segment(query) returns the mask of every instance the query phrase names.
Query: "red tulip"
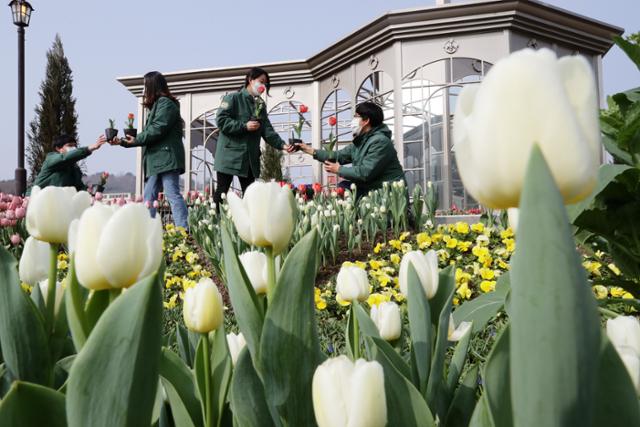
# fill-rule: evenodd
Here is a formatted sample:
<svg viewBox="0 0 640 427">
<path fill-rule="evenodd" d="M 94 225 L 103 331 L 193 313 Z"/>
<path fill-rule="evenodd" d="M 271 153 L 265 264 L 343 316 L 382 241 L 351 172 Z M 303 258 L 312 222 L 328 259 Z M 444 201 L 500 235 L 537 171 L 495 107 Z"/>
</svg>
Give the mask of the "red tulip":
<svg viewBox="0 0 640 427">
<path fill-rule="evenodd" d="M 209 195 L 210 193 L 210 187 L 207 185 L 204 190 L 205 194 Z"/>
<path fill-rule="evenodd" d="M 131 120 L 133 120 L 135 116 L 134 115 L 133 113 L 129 113 L 128 115 L 128 119 Z"/>
<path fill-rule="evenodd" d="M 312 187 L 315 194 L 318 194 L 322 192 L 322 185 L 319 183 L 314 183 Z"/>
<path fill-rule="evenodd" d="M 302 184 L 298 185 L 298 190 L 301 194 L 305 194 L 306 192 L 306 186 L 305 184 Z"/>
<path fill-rule="evenodd" d="M 336 190 L 336 192 L 339 197 L 343 197 L 345 193 L 345 189 L 341 187 L 338 187 Z"/>
<path fill-rule="evenodd" d="M 301 104 L 299 108 L 299 112 L 302 113 L 307 113 L 308 111 L 308 107 L 306 106 L 307 105 Z"/>
<path fill-rule="evenodd" d="M 329 126 L 335 126 L 337 123 L 337 118 L 335 116 L 331 116 L 330 118 L 329 116 L 328 122 Z"/>
</svg>

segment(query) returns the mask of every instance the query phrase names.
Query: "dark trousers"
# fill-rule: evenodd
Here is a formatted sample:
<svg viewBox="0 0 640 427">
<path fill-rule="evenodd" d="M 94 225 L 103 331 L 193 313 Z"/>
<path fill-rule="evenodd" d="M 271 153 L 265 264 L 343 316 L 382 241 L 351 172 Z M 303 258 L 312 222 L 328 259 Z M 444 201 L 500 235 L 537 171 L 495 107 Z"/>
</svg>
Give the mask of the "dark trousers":
<svg viewBox="0 0 640 427">
<path fill-rule="evenodd" d="M 229 190 L 233 181 L 234 175 L 232 175 L 220 172 L 216 172 L 217 182 L 216 189 L 214 195 L 214 201 L 216 204 L 216 209 L 219 210 L 219 206 L 222 201 L 222 194 L 226 194 Z M 248 177 L 238 177 L 243 195 L 244 195 L 247 187 L 251 184 L 256 180 L 250 170 Z"/>
</svg>

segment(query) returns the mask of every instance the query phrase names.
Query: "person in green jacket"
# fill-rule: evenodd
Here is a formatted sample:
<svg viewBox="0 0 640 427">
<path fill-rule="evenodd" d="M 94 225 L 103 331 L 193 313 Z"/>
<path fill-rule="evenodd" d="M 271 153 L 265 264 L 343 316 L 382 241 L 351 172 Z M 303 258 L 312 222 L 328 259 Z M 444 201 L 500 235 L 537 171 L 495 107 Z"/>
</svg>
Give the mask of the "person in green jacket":
<svg viewBox="0 0 640 427">
<path fill-rule="evenodd" d="M 144 171 L 146 177 L 144 193 L 144 199 L 150 207 L 151 216 L 155 217 L 156 211 L 153 207 L 153 202 L 157 200 L 159 191 L 163 191 L 170 205 L 173 218 L 175 225 L 188 230 L 188 213 L 186 204 L 179 187 L 179 176 L 185 173 L 185 149 L 182 141 L 184 124 L 180 114 L 179 102 L 170 92 L 166 79 L 161 73 L 154 71 L 147 73 L 144 77 L 144 95 L 143 104 L 149 110 L 144 130 L 135 137 L 128 136 L 123 140 L 114 140 L 112 144 L 119 144 L 124 147 L 142 147 Z"/>
<path fill-rule="evenodd" d="M 86 158 L 101 147 L 107 141 L 104 135 L 100 136 L 94 145 L 87 147 L 77 147 L 77 143 L 71 135 L 62 134 L 54 139 L 54 149 L 55 151 L 48 153 L 34 182 L 33 185 L 42 188 L 49 186 L 70 187 L 74 187 L 79 191 L 86 190 L 86 186 L 82 180 L 83 173 L 77 163 Z"/>
<path fill-rule="evenodd" d="M 262 138 L 274 148 L 291 152 L 295 150 L 294 146 L 285 143 L 272 126 L 267 115 L 265 101 L 260 97 L 264 93 L 269 94 L 270 86 L 270 78 L 267 72 L 260 68 L 251 68 L 246 75 L 244 84 L 239 91 L 225 96 L 218 110 L 216 117 L 219 133 L 214 160 L 214 169 L 216 173 L 217 185 L 214 195 L 214 200 L 218 207 L 223 195 L 228 192 L 234 177 L 238 177 L 241 186 L 242 192 L 260 176 L 260 142 Z"/>
<path fill-rule="evenodd" d="M 398 158 L 397 152 L 391 139 L 391 130 L 383 123 L 384 117 L 381 107 L 371 102 L 365 102 L 358 105 L 351 126 L 354 137 L 353 142 L 339 151 L 317 150 L 306 144 L 300 144 L 299 148 L 307 154 L 311 154 L 313 158 L 324 163 L 324 170 L 344 178 L 338 185 L 346 189 L 355 183 L 358 199 L 370 191 L 382 188 L 384 182 L 402 181 L 406 184 L 404 172 Z"/>
</svg>

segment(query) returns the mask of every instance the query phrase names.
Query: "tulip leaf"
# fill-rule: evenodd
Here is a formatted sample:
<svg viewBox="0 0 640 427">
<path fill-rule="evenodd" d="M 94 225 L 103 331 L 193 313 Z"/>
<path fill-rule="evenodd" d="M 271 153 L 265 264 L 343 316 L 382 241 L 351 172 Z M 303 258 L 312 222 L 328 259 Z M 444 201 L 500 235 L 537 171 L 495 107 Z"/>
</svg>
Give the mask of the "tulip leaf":
<svg viewBox="0 0 640 427">
<path fill-rule="evenodd" d="M 312 425 L 314 421 L 311 384 L 315 369 L 324 357 L 321 353 L 315 318 L 314 291 L 318 250 L 318 232 L 314 230 L 301 239 L 288 255 L 280 273 L 276 288 L 273 292 L 266 315 L 261 340 L 259 371 L 265 387 L 265 392 L 271 408 L 275 409 L 286 424 L 294 426 Z"/>
<path fill-rule="evenodd" d="M 354 351 L 357 344 L 359 347 L 360 343 L 355 343 L 355 335 L 354 331 L 355 327 L 355 323 L 357 319 L 357 315 L 354 315 L 354 306 L 359 304 L 355 301 L 351 303 L 347 319 L 345 331 L 345 342 L 348 355 L 350 359 L 355 360 Z"/>
<path fill-rule="evenodd" d="M 495 427 L 495 424 L 492 418 L 488 405 L 486 398 L 486 395 L 482 395 L 477 402 L 469 423 L 469 427 Z"/>
<path fill-rule="evenodd" d="M 476 403 L 476 393 L 479 367 L 475 365 L 466 372 L 461 383 L 457 389 L 447 413 L 446 421 L 443 425 L 450 427 L 467 427 L 471 419 Z"/>
<path fill-rule="evenodd" d="M 640 407 L 634 385 L 625 366 L 611 342 L 603 335 L 598 373 L 598 384 L 596 390 L 596 398 L 594 426 L 622 427 L 640 425 Z"/>
<path fill-rule="evenodd" d="M 514 425 L 511 394 L 509 354 L 510 343 L 509 326 L 506 326 L 497 338 L 485 364 L 483 377 L 484 379 L 484 392 L 483 396 L 492 421 L 492 425 L 496 427 L 508 427 Z"/>
<path fill-rule="evenodd" d="M 0 425 L 4 426 L 35 427 L 47 426 L 48 427 L 66 427 L 65 402 L 65 396 L 57 391 L 32 383 L 18 381 L 13 383 L 9 392 L 0 403 Z"/>
<path fill-rule="evenodd" d="M 211 336 L 207 339 L 201 338 L 197 347 L 194 365 L 196 380 L 201 400 L 204 401 L 206 395 L 205 382 L 205 374 L 204 361 L 205 353 L 203 345 L 209 345 L 211 350 L 210 353 L 212 399 L 212 419 L 216 421 L 221 419 L 223 412 L 231 377 L 232 364 L 227 345 L 224 327 L 221 325 L 219 329 L 214 332 L 212 341 Z"/>
<path fill-rule="evenodd" d="M 454 392 L 459 380 L 465 364 L 466 363 L 468 350 L 472 334 L 472 328 L 462 337 L 455 347 L 454 353 L 448 368 L 446 380 L 446 388 L 448 396 L 453 396 Z"/>
<path fill-rule="evenodd" d="M 375 346 L 377 351 L 382 353 L 393 367 L 408 380 L 411 381 L 411 370 L 407 364 L 394 348 L 386 341 L 381 338 L 377 337 L 369 337 L 371 341 Z M 374 358 L 373 353 L 371 358 Z"/>
<path fill-rule="evenodd" d="M 221 236 L 224 253 L 224 266 L 227 286 L 237 322 L 240 330 L 244 336 L 253 360 L 259 360 L 258 357 L 260 346 L 260 336 L 263 326 L 264 319 L 257 296 L 242 266 L 238 256 L 234 248 L 233 242 L 226 227 L 222 227 L 221 232 Z"/>
<path fill-rule="evenodd" d="M 440 419 L 444 419 L 447 409 L 444 370 L 448 340 L 449 324 L 451 312 L 453 297 L 455 290 L 455 278 L 453 265 L 439 272 L 439 281 L 438 290 L 431 302 L 432 308 L 439 311 L 439 315 L 434 325 L 436 332 L 435 344 L 433 348 L 433 354 L 426 392 L 427 402 L 432 410 L 437 413 Z M 435 319 L 432 311 L 432 321 Z"/>
<path fill-rule="evenodd" d="M 67 390 L 67 413 L 70 426 L 106 426 L 139 426 L 150 425 L 158 383 L 161 347 L 162 309 L 161 287 L 155 273 L 130 288 L 113 302 L 102 315 L 71 368 Z"/>
<path fill-rule="evenodd" d="M 189 368 L 193 367 L 195 355 L 195 347 L 192 342 L 191 337 L 189 331 L 185 327 L 178 323 L 176 326 L 176 341 L 180 356 Z"/>
<path fill-rule="evenodd" d="M 356 317 L 358 320 L 360 332 L 363 336 L 368 337 L 375 337 L 380 338 L 379 332 L 375 324 L 372 320 L 370 316 L 366 311 L 361 304 L 357 304 L 354 308 L 356 313 Z"/>
<path fill-rule="evenodd" d="M 68 324 L 76 351 L 80 352 L 86 341 L 90 331 L 84 308 L 88 292 L 79 284 L 75 271 L 75 257 L 72 255 L 67 280 L 67 287 L 65 291 L 65 308 Z"/>
<path fill-rule="evenodd" d="M 431 412 L 419 390 L 402 374 L 397 370 L 387 354 L 379 350 L 379 346 L 373 349 L 375 360 L 382 365 L 384 372 L 384 381 L 387 409 L 388 427 L 430 427 L 436 425 Z"/>
<path fill-rule="evenodd" d="M 167 348 L 163 348 L 160 363 L 160 373 L 161 379 L 167 393 L 173 419 L 177 427 L 198 427 L 203 425 L 201 409 L 201 403 L 196 392 L 195 384 L 193 374 L 186 364 L 177 355 Z"/>
<path fill-rule="evenodd" d="M 493 292 L 485 293 L 471 300 L 465 302 L 453 311 L 454 324 L 458 325 L 464 322 L 473 322 L 472 334 L 482 331 L 490 320 L 504 308 L 505 299 L 510 289 L 510 278 L 508 272 L 498 278 L 495 290 Z"/>
<path fill-rule="evenodd" d="M 110 303 L 110 290 L 102 290 L 100 291 L 94 291 L 86 303 L 86 310 L 85 308 L 88 330 L 89 335 Z"/>
<path fill-rule="evenodd" d="M 600 344 L 600 328 L 595 299 L 589 286 L 577 251 L 562 198 L 540 149 L 535 145 L 530 156 L 520 203 L 520 215 L 518 231 L 518 246 L 511 264 L 510 354 L 511 392 L 515 424 L 523 426 L 591 425 L 589 408 L 593 407 L 594 402 Z"/>
<path fill-rule="evenodd" d="M 42 294 L 41 289 L 39 285 L 35 285 L 37 286 L 33 286 L 31 293 L 31 299 L 35 305 L 42 314 L 44 317 L 46 312 L 46 308 L 45 304 L 44 297 Z"/>
<path fill-rule="evenodd" d="M 411 343 L 411 357 L 412 371 L 418 373 L 418 378 L 414 379 L 414 383 L 424 396 L 426 393 L 428 380 L 431 367 L 431 356 L 432 334 L 430 306 L 424 290 L 422 286 L 418 275 L 413 265 L 409 263 L 407 274 L 408 290 L 407 301 Z"/>
<path fill-rule="evenodd" d="M 52 380 L 53 365 L 50 355 L 43 317 L 26 293 L 21 289 L 17 271 L 17 263 L 13 257 L 4 247 L 0 247 L 0 344 L 2 348 L 3 357 L 7 368 L 15 379 L 49 386 Z"/>
<path fill-rule="evenodd" d="M 272 419 L 266 400 L 265 391 L 262 383 L 256 371 L 253 366 L 251 357 L 247 348 L 243 348 L 239 354 L 234 371 L 230 392 L 230 398 L 234 421 L 234 425 L 246 427 L 269 427 L 275 425 Z"/>
</svg>

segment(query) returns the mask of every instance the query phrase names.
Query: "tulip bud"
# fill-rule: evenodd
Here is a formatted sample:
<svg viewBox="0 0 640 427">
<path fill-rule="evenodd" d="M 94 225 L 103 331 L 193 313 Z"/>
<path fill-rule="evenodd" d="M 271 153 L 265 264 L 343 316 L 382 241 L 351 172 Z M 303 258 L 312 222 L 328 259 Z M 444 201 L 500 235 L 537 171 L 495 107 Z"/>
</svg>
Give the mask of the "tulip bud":
<svg viewBox="0 0 640 427">
<path fill-rule="evenodd" d="M 232 361 L 233 366 L 235 366 L 239 355 L 242 350 L 246 345 L 245 339 L 242 333 L 237 334 L 233 333 L 229 333 L 226 337 L 228 346 Z"/>
<path fill-rule="evenodd" d="M 387 341 L 393 341 L 399 338 L 401 334 L 401 318 L 399 306 L 393 302 L 383 302 L 378 305 L 373 305 L 371 308 L 370 316 L 377 328 L 381 337 L 382 338 Z"/>
<path fill-rule="evenodd" d="M 22 241 L 22 239 L 20 235 L 18 234 L 12 234 L 10 238 L 11 244 L 14 246 L 18 246 Z"/>
<path fill-rule="evenodd" d="M 456 342 L 463 338 L 471 328 L 472 325 L 471 322 L 461 322 L 459 326 L 456 328 L 454 320 L 451 314 L 449 319 L 448 334 L 448 340 L 452 342 Z"/>
<path fill-rule="evenodd" d="M 29 208 L 26 215 L 26 228 L 32 236 L 39 240 L 51 243 L 67 243 L 68 229 L 72 220 L 78 218 L 91 204 L 91 196 L 86 192 L 78 192 L 72 187 L 56 187 L 52 186 L 42 189 L 33 187 Z"/>
<path fill-rule="evenodd" d="M 509 226 L 513 231 L 515 234 L 517 231 L 519 215 L 519 209 L 517 208 L 509 208 L 508 210 L 507 208 L 507 213 Z"/>
<path fill-rule="evenodd" d="M 240 260 L 254 289 L 257 294 L 266 294 L 267 290 L 268 275 L 267 268 L 267 258 L 265 254 L 257 251 L 250 251 L 239 256 Z"/>
<path fill-rule="evenodd" d="M 96 192 L 94 197 L 96 201 L 100 202 L 101 201 L 103 200 L 103 193 L 101 192 Z"/>
<path fill-rule="evenodd" d="M 411 262 L 418 276 L 421 285 L 428 299 L 433 298 L 437 292 L 439 280 L 438 265 L 438 258 L 435 250 L 429 250 L 426 254 L 420 251 L 412 251 L 405 254 L 402 259 L 399 271 L 399 282 L 401 291 L 404 295 L 408 295 L 408 267 Z"/>
<path fill-rule="evenodd" d="M 367 299 L 369 295 L 369 283 L 367 274 L 365 270 L 356 266 L 342 266 L 337 276 L 337 282 L 336 291 L 339 298 L 345 301 L 354 301 L 356 300 L 361 302 Z"/>
<path fill-rule="evenodd" d="M 360 358 L 354 363 L 343 355 L 336 358 L 329 359 L 317 367 L 312 380 L 312 388 L 313 404 L 316 421 L 319 427 L 384 427 L 387 423 L 387 407 L 384 383 L 384 372 L 382 366 L 376 361 L 368 362 Z"/>
<path fill-rule="evenodd" d="M 97 203 L 83 214 L 76 228 L 71 226 L 69 241 L 75 255 L 76 272 L 79 282 L 87 288 L 97 290 L 128 287 L 158 270 L 162 259 L 162 226 L 159 217 L 152 219 L 144 206 L 140 204 L 131 204 L 116 209 Z"/>
<path fill-rule="evenodd" d="M 459 172 L 465 187 L 473 197 L 485 206 L 499 209 L 518 206 L 527 163 L 533 146 L 539 145 L 559 189 L 566 203 L 575 203 L 590 194 L 596 182 L 600 150 L 600 132 L 598 118 L 598 98 L 593 71 L 586 59 L 580 56 L 566 56 L 558 59 L 553 51 L 546 49 L 537 50 L 525 49 L 496 62 L 481 84 L 469 85 L 462 90 L 456 108 L 453 135 Z"/>
<path fill-rule="evenodd" d="M 619 316 L 615 318 L 607 320 L 606 329 L 608 338 L 616 349 L 626 368 L 632 380 L 638 394 L 640 395 L 640 323 L 637 318 L 630 316 Z"/>
<path fill-rule="evenodd" d="M 60 304 L 64 295 L 64 288 L 62 287 L 60 282 L 56 282 L 56 288 L 54 304 L 54 312 L 57 317 L 57 315 L 59 310 Z M 46 306 L 46 301 L 48 293 L 48 280 L 43 280 L 39 282 L 40 291 L 44 301 Z"/>
<path fill-rule="evenodd" d="M 15 211 L 15 215 L 16 219 L 22 219 L 26 217 L 26 209 L 22 207 L 18 207 Z"/>
<path fill-rule="evenodd" d="M 48 278 L 48 272 L 50 257 L 50 249 L 49 244 L 38 240 L 31 236 L 26 239 L 19 265 L 19 276 L 21 281 L 30 285 L 34 285 Z"/>
<path fill-rule="evenodd" d="M 223 304 L 222 297 L 218 289 L 212 280 L 208 278 L 203 278 L 193 287 L 186 290 L 184 297 L 183 313 L 185 324 L 190 331 L 201 333 L 208 333 L 217 329 L 223 323 Z"/>
<path fill-rule="evenodd" d="M 242 200 L 233 192 L 228 193 L 228 202 L 234 224 L 240 237 L 249 244 L 262 247 L 271 247 L 274 255 L 279 255 L 288 245 L 294 228 L 295 203 L 291 190 L 288 186 L 280 187 L 276 182 L 255 182 L 248 187 Z"/>
</svg>

